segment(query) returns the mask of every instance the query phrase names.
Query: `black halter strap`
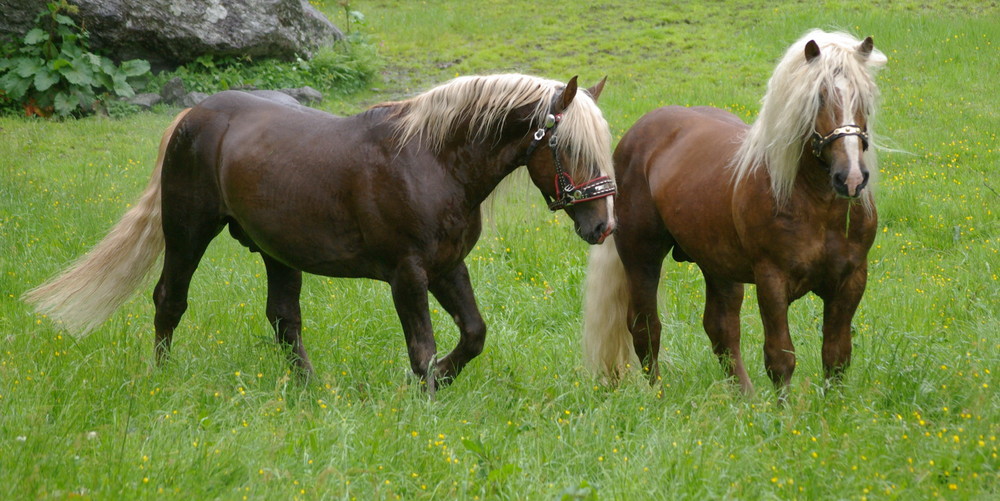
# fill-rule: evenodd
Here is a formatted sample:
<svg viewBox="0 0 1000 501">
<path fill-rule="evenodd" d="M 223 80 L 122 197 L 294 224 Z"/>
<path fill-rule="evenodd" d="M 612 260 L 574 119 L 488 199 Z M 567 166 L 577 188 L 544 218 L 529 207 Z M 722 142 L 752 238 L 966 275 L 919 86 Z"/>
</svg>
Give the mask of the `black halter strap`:
<svg viewBox="0 0 1000 501">
<path fill-rule="evenodd" d="M 563 114 L 548 114 L 544 123 L 535 131 L 532 141 L 525 152 L 524 163 L 526 164 L 546 134 L 550 134 L 549 147 L 552 152 L 555 170 L 555 178 L 556 198 L 552 199 L 546 195 L 546 201 L 551 211 L 556 211 L 578 203 L 614 195 L 616 191 L 615 182 L 607 176 L 601 176 L 577 185 L 564 168 L 557 152 L 558 138 L 556 132 Z"/>
<path fill-rule="evenodd" d="M 853 135 L 859 137 L 862 142 L 863 150 L 866 151 L 869 145 L 869 134 L 857 125 L 851 124 L 849 125 L 843 125 L 835 129 L 825 136 L 821 136 L 818 132 L 813 132 L 811 138 L 811 144 L 812 152 L 817 158 L 821 158 L 823 149 L 829 144 L 842 137 Z"/>
</svg>

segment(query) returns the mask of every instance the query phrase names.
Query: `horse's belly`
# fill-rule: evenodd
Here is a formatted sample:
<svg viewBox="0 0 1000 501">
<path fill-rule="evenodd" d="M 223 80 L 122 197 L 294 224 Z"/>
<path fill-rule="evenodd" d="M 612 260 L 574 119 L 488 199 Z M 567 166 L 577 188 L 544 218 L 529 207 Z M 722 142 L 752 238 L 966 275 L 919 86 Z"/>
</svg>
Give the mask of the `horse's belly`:
<svg viewBox="0 0 1000 501">
<path fill-rule="evenodd" d="M 678 198 L 668 195 L 657 199 L 658 211 L 668 232 L 675 242 L 673 257 L 676 261 L 690 261 L 696 263 L 705 274 L 725 278 L 732 281 L 747 283 L 753 283 L 752 264 L 743 247 L 733 223 L 727 199 L 713 199 L 701 200 L 698 204 L 677 204 Z"/>
</svg>

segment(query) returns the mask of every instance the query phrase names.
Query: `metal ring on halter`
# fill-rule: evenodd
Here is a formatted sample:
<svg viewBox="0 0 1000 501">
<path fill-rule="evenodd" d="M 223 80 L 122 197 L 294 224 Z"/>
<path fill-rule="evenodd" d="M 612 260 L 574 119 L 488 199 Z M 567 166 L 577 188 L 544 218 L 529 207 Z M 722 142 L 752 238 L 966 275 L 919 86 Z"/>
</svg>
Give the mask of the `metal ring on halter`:
<svg viewBox="0 0 1000 501">
<path fill-rule="evenodd" d="M 614 182 L 607 176 L 601 176 L 584 183 L 577 185 L 563 167 L 557 151 L 558 141 L 556 130 L 563 115 L 550 113 L 546 117 L 544 123 L 533 133 L 533 140 L 526 150 L 524 161 L 526 163 L 546 134 L 552 132 L 548 144 L 553 156 L 553 161 L 556 173 L 555 178 L 556 196 L 553 201 L 546 197 L 550 210 L 556 211 L 577 203 L 614 195 L 617 191 Z"/>
</svg>

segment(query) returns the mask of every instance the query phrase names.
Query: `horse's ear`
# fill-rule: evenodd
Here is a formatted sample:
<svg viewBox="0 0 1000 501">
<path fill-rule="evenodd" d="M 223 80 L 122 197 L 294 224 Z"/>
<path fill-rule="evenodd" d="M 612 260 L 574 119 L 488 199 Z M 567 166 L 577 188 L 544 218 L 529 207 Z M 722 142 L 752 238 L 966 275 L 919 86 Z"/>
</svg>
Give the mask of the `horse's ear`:
<svg viewBox="0 0 1000 501">
<path fill-rule="evenodd" d="M 596 103 L 603 89 L 607 79 L 606 75 L 602 80 L 595 85 L 587 89 L 588 93 Z"/>
<path fill-rule="evenodd" d="M 871 36 L 867 36 L 857 48 L 858 54 L 862 59 L 867 59 L 871 54 L 874 48 L 873 39 Z"/>
<path fill-rule="evenodd" d="M 805 46 L 804 52 L 807 63 L 812 61 L 817 58 L 820 54 L 820 50 L 818 44 L 814 40 L 810 40 Z"/>
<path fill-rule="evenodd" d="M 556 100 L 554 104 L 554 113 L 562 113 L 569 105 L 575 97 L 578 89 L 577 81 L 578 77 L 574 76 L 569 81 L 558 98 Z"/>
</svg>

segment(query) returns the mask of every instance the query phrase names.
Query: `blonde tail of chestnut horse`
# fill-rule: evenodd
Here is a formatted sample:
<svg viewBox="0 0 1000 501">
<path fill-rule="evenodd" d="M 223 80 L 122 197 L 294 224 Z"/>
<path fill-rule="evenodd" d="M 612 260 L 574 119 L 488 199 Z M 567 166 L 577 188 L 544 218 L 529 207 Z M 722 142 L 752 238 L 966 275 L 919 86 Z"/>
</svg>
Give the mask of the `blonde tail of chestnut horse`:
<svg viewBox="0 0 1000 501">
<path fill-rule="evenodd" d="M 591 246 L 584 295 L 583 356 L 586 367 L 609 382 L 614 383 L 623 375 L 629 364 L 633 363 L 635 359 L 632 337 L 627 327 L 628 291 L 624 267 L 617 251 L 613 237 L 609 237 L 602 245 Z"/>
<path fill-rule="evenodd" d="M 56 277 L 24 294 L 23 299 L 34 306 L 37 312 L 47 315 L 74 335 L 85 335 L 102 323 L 142 285 L 165 247 L 161 219 L 161 173 L 166 147 L 176 127 L 190 109 L 185 109 L 177 115 L 162 137 L 155 168 L 148 185 L 139 200 L 92 250 Z"/>
</svg>

